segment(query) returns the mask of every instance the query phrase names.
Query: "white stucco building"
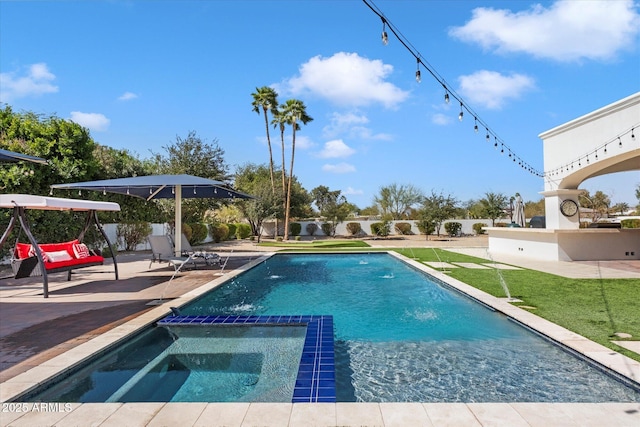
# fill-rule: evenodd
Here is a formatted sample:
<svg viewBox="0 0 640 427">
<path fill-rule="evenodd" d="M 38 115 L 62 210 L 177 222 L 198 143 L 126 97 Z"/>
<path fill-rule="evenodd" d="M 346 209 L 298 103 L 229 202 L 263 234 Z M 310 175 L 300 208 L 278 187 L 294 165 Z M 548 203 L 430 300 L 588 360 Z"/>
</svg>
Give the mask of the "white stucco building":
<svg viewBox="0 0 640 427">
<path fill-rule="evenodd" d="M 601 260 L 640 259 L 640 229 L 579 229 L 578 197 L 581 192 L 580 184 L 589 178 L 617 172 L 638 171 L 637 182 L 629 182 L 629 186 L 635 186 L 640 180 L 640 91 L 628 97 L 538 135 L 543 140 L 544 178 L 544 191 L 540 193 L 545 197 L 546 229 L 489 228 L 489 252 L 549 260 Z"/>
</svg>

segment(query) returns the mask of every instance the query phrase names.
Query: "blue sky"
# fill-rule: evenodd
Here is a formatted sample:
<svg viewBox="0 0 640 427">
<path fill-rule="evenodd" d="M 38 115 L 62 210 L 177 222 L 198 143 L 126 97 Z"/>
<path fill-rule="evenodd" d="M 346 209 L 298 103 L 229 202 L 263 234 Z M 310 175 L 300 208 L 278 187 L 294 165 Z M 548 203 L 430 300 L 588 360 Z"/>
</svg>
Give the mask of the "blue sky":
<svg viewBox="0 0 640 427">
<path fill-rule="evenodd" d="M 10 104 L 15 111 L 31 111 L 72 120 L 90 129 L 93 139 L 103 145 L 129 150 L 144 158 L 194 131 L 206 142 L 217 140 L 232 171 L 245 162 L 268 163 L 264 119 L 251 110 L 252 94 L 258 86 L 276 87 L 280 102 L 295 98 L 303 101 L 314 120 L 297 133 L 294 173 L 309 191 L 320 184 L 341 192 L 359 207 L 369 206 L 382 185 L 411 183 L 428 194 L 433 191 L 450 194 L 462 201 L 481 198 L 488 191 L 523 195 L 524 200 L 539 200 L 544 180 L 518 166 L 493 146 L 493 135 L 535 170 L 543 171 L 541 133 L 637 92 L 640 88 L 640 3 L 620 0 L 522 1 L 371 1 L 432 70 L 492 132 L 492 143 L 486 143 L 483 128 L 475 134 L 473 115 L 467 111 L 459 122 L 460 104 L 455 100 L 446 105 L 443 86 L 422 66 L 420 84 L 415 79 L 417 60 L 388 30 L 389 44 L 381 43 L 382 20 L 361 0 L 199 1 L 0 1 L 0 102 Z M 634 193 L 640 173 L 628 172 L 584 181 L 580 188 L 605 191 L 615 202 L 637 203 Z M 276 160 L 280 160 L 279 132 L 273 131 Z"/>
</svg>

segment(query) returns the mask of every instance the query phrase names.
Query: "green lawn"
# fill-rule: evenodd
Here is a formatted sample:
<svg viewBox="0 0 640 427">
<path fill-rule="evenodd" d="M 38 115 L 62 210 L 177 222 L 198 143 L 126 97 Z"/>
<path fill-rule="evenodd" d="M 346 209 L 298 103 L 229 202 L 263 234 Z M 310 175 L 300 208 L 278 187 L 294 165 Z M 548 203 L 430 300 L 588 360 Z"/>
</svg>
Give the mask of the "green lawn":
<svg viewBox="0 0 640 427">
<path fill-rule="evenodd" d="M 623 340 L 612 335 L 617 332 L 624 332 L 632 335 L 634 340 L 640 340 L 640 285 L 636 279 L 572 279 L 527 269 L 514 270 L 451 268 L 447 274 L 452 277 L 497 297 L 506 297 L 499 278 L 500 273 L 512 296 L 523 301 L 516 304 L 541 317 L 636 360 L 640 362 L 640 356 L 610 342 L 612 340 Z M 491 262 L 483 259 L 435 248 L 403 248 L 394 250 L 399 253 L 422 262 L 451 262 L 484 263 Z M 322 240 L 313 242 L 267 243 L 263 245 L 300 249 L 319 249 L 340 250 L 368 247 L 367 243 L 356 240 Z M 371 247 L 371 251 L 380 250 Z"/>
</svg>

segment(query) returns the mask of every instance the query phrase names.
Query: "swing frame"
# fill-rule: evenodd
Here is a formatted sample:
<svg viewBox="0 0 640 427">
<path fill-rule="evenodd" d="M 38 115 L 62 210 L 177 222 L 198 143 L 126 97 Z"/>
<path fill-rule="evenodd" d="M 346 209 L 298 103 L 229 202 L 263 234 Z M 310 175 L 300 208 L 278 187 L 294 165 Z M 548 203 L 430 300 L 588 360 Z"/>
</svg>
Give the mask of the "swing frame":
<svg viewBox="0 0 640 427">
<path fill-rule="evenodd" d="M 86 263 L 76 263 L 68 266 L 54 267 L 55 263 L 49 263 L 50 269 L 46 268 L 42 251 L 40 245 L 32 234 L 26 215 L 27 210 L 63 210 L 87 212 L 87 217 L 84 227 L 76 240 L 81 243 L 85 234 L 93 222 L 101 233 L 110 249 L 115 271 L 115 280 L 119 278 L 117 262 L 114 249 L 98 219 L 97 211 L 120 211 L 119 204 L 111 202 L 102 202 L 19 194 L 0 194 L 0 208 L 8 208 L 13 209 L 13 213 L 6 229 L 0 239 L 0 249 L 4 246 L 13 228 L 18 224 L 25 233 L 34 250 L 37 263 L 32 269 L 39 268 L 43 278 L 43 292 L 44 298 L 48 298 L 48 273 L 68 271 L 68 280 L 70 280 L 72 270 L 101 264 L 103 263 L 94 261 Z M 22 277 L 29 277 L 30 271 Z"/>
</svg>

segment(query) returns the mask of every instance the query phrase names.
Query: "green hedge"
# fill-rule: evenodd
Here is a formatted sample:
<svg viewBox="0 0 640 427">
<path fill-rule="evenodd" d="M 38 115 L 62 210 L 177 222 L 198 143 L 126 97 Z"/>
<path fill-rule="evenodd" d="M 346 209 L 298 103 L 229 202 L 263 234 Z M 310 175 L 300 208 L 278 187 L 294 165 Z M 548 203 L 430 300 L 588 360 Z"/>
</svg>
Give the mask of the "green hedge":
<svg viewBox="0 0 640 427">
<path fill-rule="evenodd" d="M 292 236 L 299 236 L 302 228 L 301 224 L 297 222 L 293 222 L 289 224 L 289 231 Z"/>
<path fill-rule="evenodd" d="M 627 219 L 621 220 L 621 227 L 624 228 L 640 228 L 640 219 L 634 219 Z"/>
<path fill-rule="evenodd" d="M 239 223 L 237 224 L 236 225 L 236 238 L 241 239 L 245 239 L 251 236 L 251 227 L 249 224 L 243 223 Z"/>
</svg>

